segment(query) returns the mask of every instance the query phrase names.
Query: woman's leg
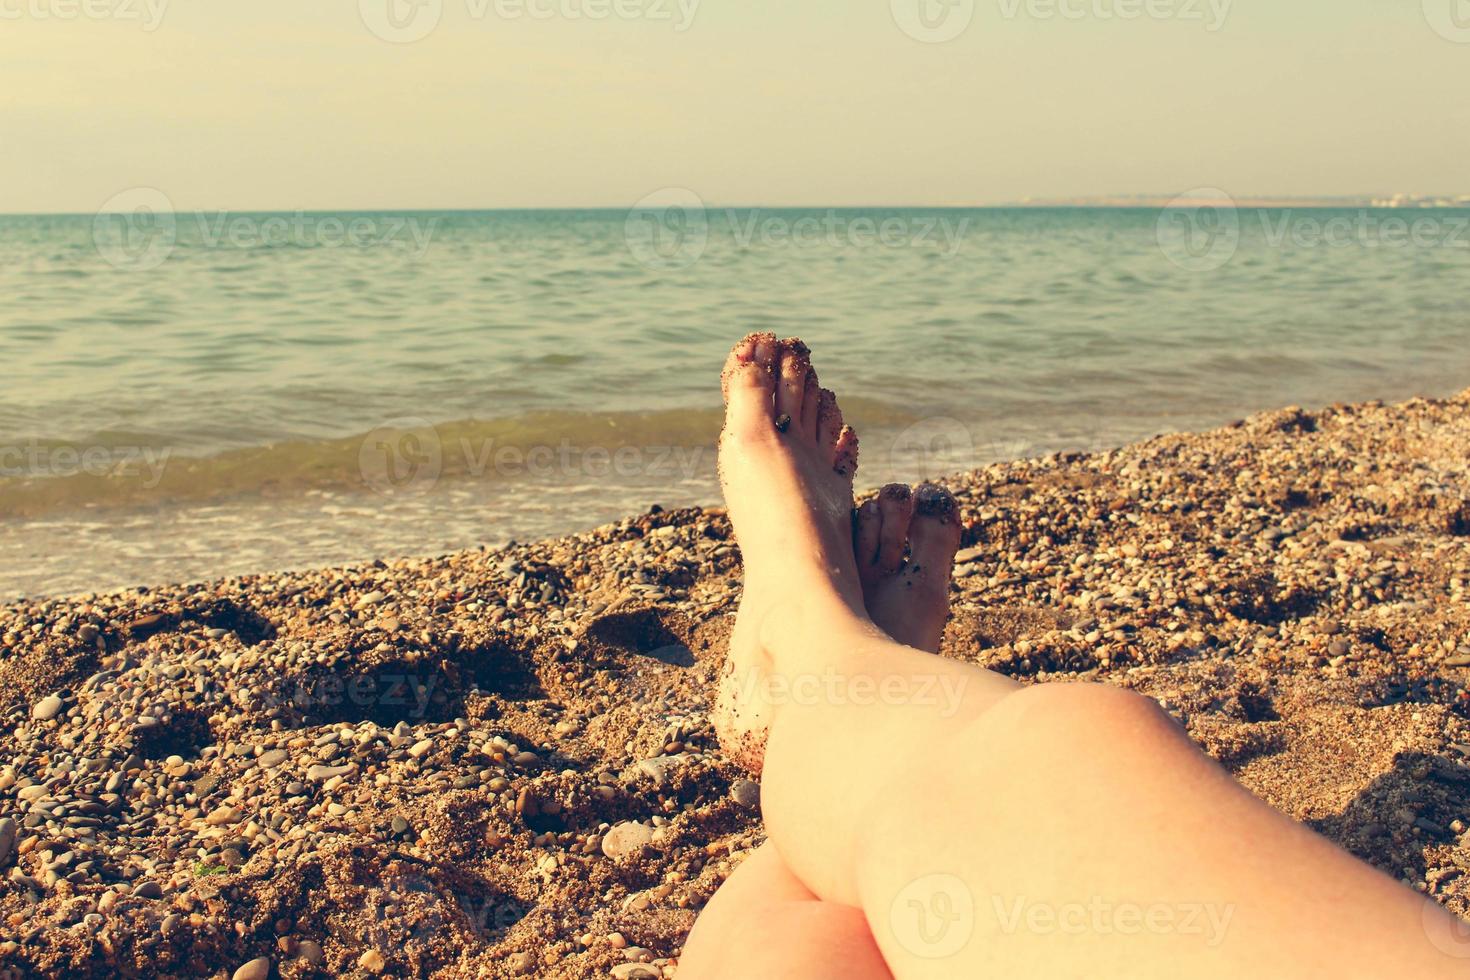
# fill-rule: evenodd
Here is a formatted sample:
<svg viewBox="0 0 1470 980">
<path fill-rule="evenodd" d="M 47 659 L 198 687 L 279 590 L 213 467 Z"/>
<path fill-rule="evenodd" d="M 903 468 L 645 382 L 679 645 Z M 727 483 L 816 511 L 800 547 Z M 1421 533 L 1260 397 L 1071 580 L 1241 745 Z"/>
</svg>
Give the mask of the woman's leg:
<svg viewBox="0 0 1470 980">
<path fill-rule="evenodd" d="M 745 861 L 707 904 L 685 946 L 679 968 L 680 977 L 692 980 L 743 980 L 750 978 L 799 978 L 811 980 L 892 980 L 861 910 L 818 900 L 785 866 L 774 847 L 766 843 Z"/>
<path fill-rule="evenodd" d="M 689 980 L 717 980 L 722 977 L 854 978 L 858 980 L 892 980 L 861 909 L 819 901 L 787 868 L 773 845 L 761 846 L 721 887 L 701 915 L 680 959 L 680 976 Z M 949 582 L 959 539 L 958 529 L 934 516 L 954 510 L 946 491 L 922 486 L 916 495 L 907 485 L 889 485 L 855 513 L 853 541 L 865 607 L 871 620 L 890 638 L 922 650 L 937 653 L 949 609 Z"/>
<path fill-rule="evenodd" d="M 769 834 L 790 870 L 820 899 L 861 908 L 894 976 L 1075 976 L 1238 975 L 1250 969 L 1273 976 L 1459 974 L 1461 965 L 1438 950 L 1426 932 L 1451 929 L 1448 915 L 1253 798 L 1198 752 L 1151 701 L 1117 689 L 1088 684 L 1021 688 L 999 675 L 898 645 L 877 630 L 864 613 L 847 508 L 853 442 L 828 395 L 813 404 L 804 358 L 766 336 L 738 345 L 725 371 L 728 409 L 721 451 L 722 480 L 746 567 L 746 585 L 721 701 L 723 733 L 738 755 L 764 768 L 763 803 Z"/>
</svg>

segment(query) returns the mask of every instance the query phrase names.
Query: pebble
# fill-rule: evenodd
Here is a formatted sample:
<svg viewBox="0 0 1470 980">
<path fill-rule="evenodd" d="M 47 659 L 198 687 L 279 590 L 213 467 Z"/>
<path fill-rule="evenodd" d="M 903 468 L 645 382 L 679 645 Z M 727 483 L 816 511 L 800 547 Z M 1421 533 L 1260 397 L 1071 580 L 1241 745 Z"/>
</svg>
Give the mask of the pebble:
<svg viewBox="0 0 1470 980">
<path fill-rule="evenodd" d="M 256 760 L 258 765 L 263 768 L 274 768 L 282 764 L 289 759 L 290 755 L 288 751 L 284 749 L 276 749 L 266 751 Z"/>
<path fill-rule="evenodd" d="M 17 824 L 12 818 L 0 818 L 0 867 L 3 867 L 10 857 L 18 832 Z"/>
<path fill-rule="evenodd" d="M 385 968 L 386 962 L 382 954 L 375 950 L 370 949 L 361 954 L 357 962 L 360 968 L 372 973 L 379 973 Z"/>
<path fill-rule="evenodd" d="M 259 957 L 248 962 L 239 967 L 232 975 L 231 980 L 266 980 L 271 972 L 272 961 L 270 957 Z"/>
<path fill-rule="evenodd" d="M 623 963 L 613 967 L 610 972 L 612 977 L 622 980 L 657 980 L 663 976 L 659 969 L 652 966 L 640 963 Z"/>
<path fill-rule="evenodd" d="M 316 764 L 309 767 L 306 774 L 308 779 L 315 782 L 319 782 L 331 779 L 335 777 L 349 775 L 353 770 L 353 766 L 349 764 L 334 766 Z"/>
<path fill-rule="evenodd" d="M 32 719 L 39 721 L 47 721 L 53 719 L 62 709 L 64 702 L 60 696 L 53 694 L 42 699 L 36 703 L 32 710 Z"/>
<path fill-rule="evenodd" d="M 614 825 L 608 831 L 602 840 L 602 851 L 604 855 L 615 860 L 624 858 L 640 856 L 647 847 L 651 846 L 653 839 L 653 830 L 646 825 L 635 821 L 628 821 Z"/>
<path fill-rule="evenodd" d="M 420 759 L 430 751 L 434 745 L 434 740 L 426 738 L 417 742 L 407 750 L 409 756 L 416 759 Z"/>
<path fill-rule="evenodd" d="M 157 881 L 149 880 L 138 883 L 132 890 L 132 896 L 152 900 L 158 900 L 163 898 L 163 890 L 161 886 Z"/>
<path fill-rule="evenodd" d="M 731 796 L 739 805 L 752 809 L 758 807 L 760 802 L 760 788 L 758 783 L 748 779 L 741 778 L 734 781 L 731 786 Z"/>
</svg>

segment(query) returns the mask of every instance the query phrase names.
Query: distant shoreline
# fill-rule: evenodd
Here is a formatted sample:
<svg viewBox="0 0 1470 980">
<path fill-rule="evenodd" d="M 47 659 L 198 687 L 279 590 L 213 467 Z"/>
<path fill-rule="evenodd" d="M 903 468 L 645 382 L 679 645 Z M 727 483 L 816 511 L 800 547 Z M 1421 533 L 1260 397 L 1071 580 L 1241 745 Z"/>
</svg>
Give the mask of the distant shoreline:
<svg viewBox="0 0 1470 980">
<path fill-rule="evenodd" d="M 1227 205 L 1236 208 L 1368 209 L 1453 210 L 1470 209 L 1470 195 L 1451 195 L 1368 197 L 1294 197 L 1209 195 L 1202 189 L 1181 194 L 1080 198 L 1030 198 L 1017 201 L 968 204 L 732 204 L 705 201 L 705 210 L 775 212 L 973 211 L 1031 209 L 1157 209 L 1173 206 Z M 640 209 L 635 205 L 516 207 L 410 207 L 364 208 L 360 207 L 272 209 L 221 207 L 180 207 L 174 210 L 179 214 L 214 213 L 241 215 L 348 215 L 439 214 L 443 215 L 608 213 L 621 214 Z M 95 218 L 99 211 L 74 211 L 0 212 L 0 218 Z"/>
</svg>

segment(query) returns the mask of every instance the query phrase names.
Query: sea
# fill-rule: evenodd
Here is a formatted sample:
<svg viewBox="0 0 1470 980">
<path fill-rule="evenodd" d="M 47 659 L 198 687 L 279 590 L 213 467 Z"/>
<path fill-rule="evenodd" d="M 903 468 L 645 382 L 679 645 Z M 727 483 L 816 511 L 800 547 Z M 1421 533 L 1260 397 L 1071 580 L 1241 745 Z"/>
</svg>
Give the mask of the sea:
<svg viewBox="0 0 1470 980">
<path fill-rule="evenodd" d="M 1470 386 L 1470 209 L 1239 208 L 1208 202 L 1169 208 L 787 209 L 711 206 L 673 190 L 630 210 L 395 212 L 175 212 L 143 191 L 104 214 L 0 217 L 0 598 L 89 592 L 439 553 L 574 532 L 647 510 L 718 502 L 713 450 L 720 419 L 719 368 L 730 345 L 749 330 L 802 336 L 861 439 L 860 486 L 927 479 L 997 461 L 1067 450 L 1096 451 L 1168 431 L 1210 428 L 1270 407 L 1451 394 Z"/>
</svg>

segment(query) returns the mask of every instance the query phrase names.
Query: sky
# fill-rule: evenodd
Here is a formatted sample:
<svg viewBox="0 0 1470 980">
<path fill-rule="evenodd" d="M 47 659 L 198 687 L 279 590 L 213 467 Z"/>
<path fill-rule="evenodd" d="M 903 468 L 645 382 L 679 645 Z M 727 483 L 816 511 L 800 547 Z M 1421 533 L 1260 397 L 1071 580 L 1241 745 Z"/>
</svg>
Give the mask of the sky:
<svg viewBox="0 0 1470 980">
<path fill-rule="evenodd" d="M 88 0 L 0 0 L 0 212 L 93 212 L 131 188 L 157 189 L 178 209 L 293 210 L 408 208 L 626 207 L 665 188 L 687 188 L 712 205 L 969 205 L 1088 195 L 1161 194 L 1215 186 L 1233 195 L 1470 194 L 1470 0 L 807 0 Z"/>
</svg>

